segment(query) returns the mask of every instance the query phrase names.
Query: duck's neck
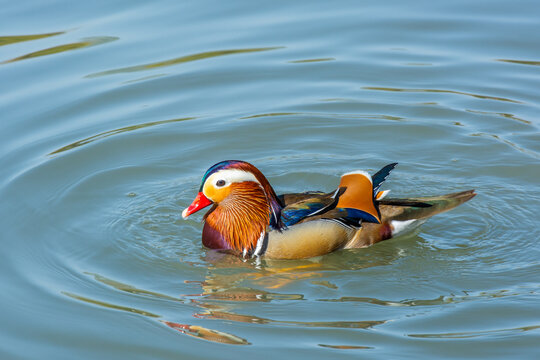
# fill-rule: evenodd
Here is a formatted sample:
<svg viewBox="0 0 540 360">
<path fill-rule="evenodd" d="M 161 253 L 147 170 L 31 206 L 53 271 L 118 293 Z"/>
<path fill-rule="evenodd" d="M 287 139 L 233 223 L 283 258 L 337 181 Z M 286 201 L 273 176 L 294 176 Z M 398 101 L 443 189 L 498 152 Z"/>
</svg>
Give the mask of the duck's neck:
<svg viewBox="0 0 540 360">
<path fill-rule="evenodd" d="M 202 236 L 204 245 L 210 248 L 217 249 L 230 249 L 245 253 L 251 253 L 257 245 L 258 241 L 264 237 L 270 222 L 272 210 L 265 191 L 257 184 L 246 184 L 241 187 L 235 188 L 227 198 L 216 206 L 207 214 Z"/>
</svg>

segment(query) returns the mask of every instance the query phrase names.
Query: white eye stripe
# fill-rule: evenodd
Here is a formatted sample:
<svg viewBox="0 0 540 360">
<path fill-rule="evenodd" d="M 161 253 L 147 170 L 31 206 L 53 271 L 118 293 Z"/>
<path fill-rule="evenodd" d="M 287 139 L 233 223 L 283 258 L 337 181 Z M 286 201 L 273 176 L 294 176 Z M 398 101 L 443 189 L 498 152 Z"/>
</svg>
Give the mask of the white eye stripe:
<svg viewBox="0 0 540 360">
<path fill-rule="evenodd" d="M 228 169 L 226 170 L 221 170 L 209 176 L 206 182 L 216 185 L 221 180 L 225 181 L 224 185 L 218 186 L 222 188 L 228 186 L 233 183 L 248 181 L 252 181 L 257 183 L 260 185 L 259 181 L 256 178 L 252 173 L 241 170 L 235 169 Z"/>
</svg>

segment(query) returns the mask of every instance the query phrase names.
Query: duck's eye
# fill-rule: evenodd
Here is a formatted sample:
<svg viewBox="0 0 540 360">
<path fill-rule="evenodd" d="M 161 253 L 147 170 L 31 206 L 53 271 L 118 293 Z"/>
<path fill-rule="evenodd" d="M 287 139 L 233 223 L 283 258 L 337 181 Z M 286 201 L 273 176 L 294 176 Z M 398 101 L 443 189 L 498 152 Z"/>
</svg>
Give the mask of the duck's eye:
<svg viewBox="0 0 540 360">
<path fill-rule="evenodd" d="M 217 187 L 223 187 L 225 184 L 226 183 L 225 180 L 221 179 L 217 181 L 216 184 Z"/>
</svg>

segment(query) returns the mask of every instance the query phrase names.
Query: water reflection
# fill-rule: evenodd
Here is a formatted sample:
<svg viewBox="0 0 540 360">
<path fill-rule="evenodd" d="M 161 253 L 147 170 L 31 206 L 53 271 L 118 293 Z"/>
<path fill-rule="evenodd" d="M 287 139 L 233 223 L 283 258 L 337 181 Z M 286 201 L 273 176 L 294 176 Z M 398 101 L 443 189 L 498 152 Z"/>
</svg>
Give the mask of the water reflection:
<svg viewBox="0 0 540 360">
<path fill-rule="evenodd" d="M 326 280 L 320 280 L 318 281 L 311 281 L 312 284 L 317 285 L 323 286 L 334 290 L 338 289 L 338 286 Z"/>
<path fill-rule="evenodd" d="M 167 326 L 184 334 L 205 340 L 222 343 L 245 345 L 251 344 L 248 341 L 232 334 L 207 328 L 201 326 L 186 324 L 182 324 L 165 320 L 159 320 L 159 322 Z M 125 306 L 99 300 L 64 291 L 62 294 L 79 301 L 111 309 L 133 313 L 147 317 L 154 318 L 160 318 L 163 316 L 147 311 L 132 307 Z M 88 274 L 93 276 L 95 280 L 121 291 L 136 295 L 143 295 L 155 298 L 183 302 L 181 298 L 176 298 L 150 291 L 139 289 L 130 285 L 124 284 L 97 274 Z"/>
<path fill-rule="evenodd" d="M 257 285 L 262 285 L 268 289 L 277 289 L 293 281 L 324 276 L 321 271 L 324 267 L 320 262 L 302 261 L 293 265 L 283 262 L 271 263 L 245 262 L 235 256 L 212 252 L 207 258 L 212 261 L 204 281 L 186 281 L 186 283 L 197 284 L 202 288 L 200 293 L 175 297 L 143 289 L 111 279 L 95 273 L 85 273 L 96 281 L 118 291 L 137 296 L 164 301 L 174 301 L 193 308 L 193 317 L 199 319 L 264 325 L 268 324 L 306 328 L 368 329 L 385 323 L 387 320 L 311 321 L 279 320 L 255 315 L 239 313 L 234 309 L 244 302 L 304 301 L 304 294 L 291 294 L 259 289 L 255 287 L 242 285 L 246 283 Z M 209 341 L 229 344 L 250 345 L 248 340 L 237 335 L 213 329 L 209 327 L 172 321 L 153 311 L 117 304 L 65 291 L 61 293 L 76 300 L 110 309 L 128 312 L 151 318 L 158 319 L 160 323 L 183 334 Z M 320 285 L 338 287 L 324 281 L 319 281 Z"/>
<path fill-rule="evenodd" d="M 229 55 L 247 53 L 267 51 L 272 50 L 281 49 L 284 47 L 265 47 L 261 48 L 231 49 L 205 52 L 179 57 L 157 62 L 140 65 L 126 67 L 90 74 L 85 77 L 90 78 L 123 73 L 143 71 L 152 69 L 165 67 L 188 62 L 222 56 Z"/>
<path fill-rule="evenodd" d="M 205 300 L 233 301 L 248 302 L 268 302 L 272 300 L 303 300 L 304 296 L 301 294 L 291 294 L 275 293 L 263 290 L 247 287 L 237 286 L 233 285 L 235 281 L 243 281 L 247 279 L 236 275 L 231 275 L 230 277 L 222 276 L 217 280 L 210 278 L 203 282 L 198 282 L 203 291 L 203 293 L 186 295 L 186 296 L 197 297 L 204 297 Z"/>
<path fill-rule="evenodd" d="M 82 39 L 82 41 L 60 45 L 58 46 L 48 48 L 17 57 L 6 61 L 0 62 L 0 64 L 4 64 L 38 57 L 60 53 L 67 51 L 75 50 L 79 49 L 98 45 L 103 44 L 114 41 L 119 39 L 118 37 L 104 36 L 99 37 L 93 37 Z"/>
<path fill-rule="evenodd" d="M 202 295 L 209 297 L 215 297 L 224 296 L 220 293 L 238 290 L 237 284 L 248 284 L 273 290 L 282 288 L 289 284 L 304 280 L 312 280 L 315 284 L 333 288 L 338 287 L 324 280 L 320 281 L 318 279 L 325 277 L 327 272 L 333 272 L 337 270 L 358 270 L 378 266 L 387 265 L 400 257 L 398 253 L 391 251 L 387 253 L 378 253 L 378 257 L 372 257 L 367 253 L 354 250 L 344 250 L 338 254 L 322 257 L 294 260 L 258 259 L 244 260 L 236 256 L 217 251 L 208 250 L 203 259 L 210 266 L 205 280 L 201 285 L 204 291 Z M 258 289 L 258 296 L 274 298 L 277 294 L 262 293 Z M 302 294 L 288 294 L 287 298 L 295 297 L 302 298 Z M 332 261 L 332 256 L 335 256 L 336 261 Z"/>
<path fill-rule="evenodd" d="M 235 345 L 251 345 L 247 340 L 231 334 L 216 330 L 208 329 L 201 326 L 182 324 L 172 322 L 164 321 L 160 321 L 163 323 L 173 329 L 179 331 L 184 334 L 195 337 L 200 339 L 214 342 L 230 344 Z"/>
<path fill-rule="evenodd" d="M 307 260 L 303 261 L 297 261 L 292 264 L 284 261 L 258 260 L 246 261 L 236 256 L 225 253 L 209 250 L 204 257 L 204 261 L 210 264 L 205 280 L 199 283 L 203 291 L 197 295 L 209 300 L 261 301 L 280 300 L 303 300 L 304 296 L 300 294 L 289 294 L 277 293 L 242 285 L 246 283 L 255 286 L 260 286 L 267 289 L 279 289 L 292 282 L 300 280 L 324 276 L 320 271 L 324 266 L 319 262 Z"/>
<path fill-rule="evenodd" d="M 298 327 L 323 328 L 339 328 L 362 329 L 367 329 L 384 323 L 387 321 L 300 321 L 276 320 L 249 315 L 243 315 L 232 312 L 212 310 L 206 311 L 206 312 L 195 314 L 195 316 L 200 318 L 225 320 L 238 322 L 260 324 L 274 324 Z"/>
<path fill-rule="evenodd" d="M 253 314 L 240 313 L 237 308 L 246 309 L 243 302 L 306 301 L 304 295 L 285 293 L 274 290 L 300 279 L 314 279 L 310 283 L 336 290 L 338 286 L 326 280 L 320 280 L 333 266 L 316 259 L 296 262 L 274 261 L 246 261 L 227 254 L 209 251 L 205 258 L 208 264 L 206 276 L 203 281 L 186 280 L 185 283 L 200 285 L 201 292 L 177 297 L 143 289 L 111 279 L 96 273 L 84 273 L 94 280 L 112 289 L 135 296 L 161 301 L 172 301 L 191 308 L 192 316 L 200 321 L 220 321 L 222 325 L 233 323 L 301 328 L 327 328 L 365 330 L 384 324 L 392 319 L 367 320 L 361 319 L 329 321 L 302 321 L 291 319 L 274 319 Z M 152 311 L 113 303 L 65 291 L 61 293 L 75 300 L 110 309 L 128 312 L 155 319 L 160 323 L 182 334 L 213 342 L 238 345 L 251 345 L 250 340 L 241 336 L 207 326 L 184 321 L 180 322 L 165 318 L 156 311 L 156 301 L 151 301 Z M 496 298 L 519 295 L 518 291 L 498 290 L 489 292 L 466 293 L 459 295 L 441 296 L 431 299 L 407 299 L 394 301 L 365 297 L 341 297 L 334 299 L 317 299 L 314 301 L 341 302 L 361 302 L 376 305 L 410 307 L 441 306 L 485 298 Z M 471 332 L 464 332 L 433 334 L 405 334 L 409 337 L 428 338 L 467 338 L 487 336 L 510 332 L 536 330 L 539 326 Z M 322 344 L 318 346 L 336 349 L 371 349 L 367 346 L 340 344 Z M 380 265 L 376 262 L 362 266 L 366 267 Z"/>
</svg>

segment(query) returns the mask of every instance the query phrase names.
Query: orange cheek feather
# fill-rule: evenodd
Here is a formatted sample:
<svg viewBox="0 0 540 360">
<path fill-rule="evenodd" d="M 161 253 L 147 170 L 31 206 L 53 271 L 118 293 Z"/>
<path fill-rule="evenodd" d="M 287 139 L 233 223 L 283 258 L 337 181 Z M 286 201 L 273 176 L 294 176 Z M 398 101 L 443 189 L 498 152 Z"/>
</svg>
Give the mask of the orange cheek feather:
<svg viewBox="0 0 540 360">
<path fill-rule="evenodd" d="M 218 203 L 224 200 L 230 194 L 232 185 L 224 188 L 216 188 L 212 185 L 214 184 L 210 184 L 206 183 L 203 189 L 203 193 L 211 200 L 216 203 Z"/>
</svg>

